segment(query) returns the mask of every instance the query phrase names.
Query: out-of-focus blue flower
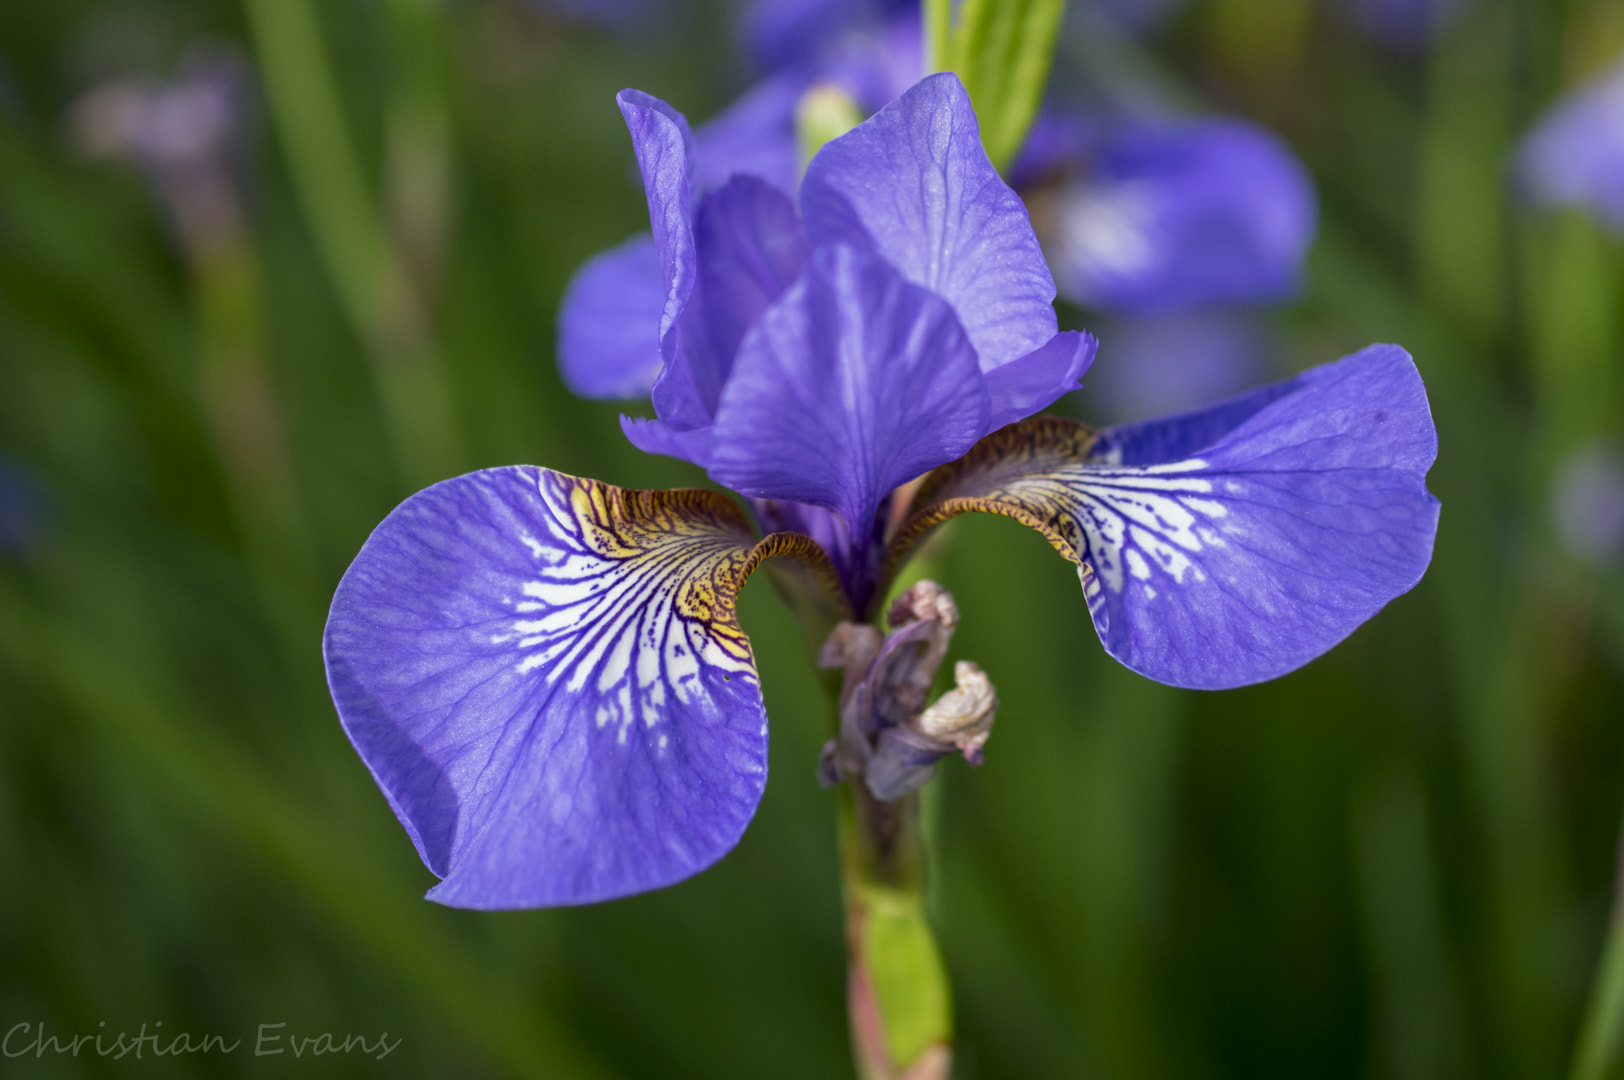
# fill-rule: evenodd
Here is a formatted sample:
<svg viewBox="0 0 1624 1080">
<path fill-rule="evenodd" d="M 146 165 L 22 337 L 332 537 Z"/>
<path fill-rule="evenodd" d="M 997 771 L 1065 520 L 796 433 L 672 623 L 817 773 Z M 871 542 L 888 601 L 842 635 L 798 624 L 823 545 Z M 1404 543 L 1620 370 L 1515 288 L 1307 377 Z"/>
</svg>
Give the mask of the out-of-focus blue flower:
<svg viewBox="0 0 1624 1080">
<path fill-rule="evenodd" d="M 865 113 L 875 112 L 913 85 L 923 75 L 923 40 L 917 3 L 886 0 L 759 0 L 746 15 L 746 27 L 752 50 L 770 72 L 724 111 L 698 129 L 695 183 L 702 192 L 722 185 L 737 172 L 760 177 L 787 193 L 794 192 L 802 164 L 796 130 L 796 109 L 806 91 L 817 85 L 829 84 L 848 94 Z"/>
<path fill-rule="evenodd" d="M 1004 514 L 1037 530 L 1076 566 L 1094 626 L 1108 653 L 1150 678 L 1188 687 L 1218 688 L 1269 679 L 1309 661 L 1414 584 L 1430 560 L 1439 507 L 1423 482 L 1437 449 L 1426 396 L 1413 363 L 1401 348 L 1377 347 L 1201 411 L 1096 432 L 1059 418 L 1031 415 L 1076 385 L 1095 344 L 1086 334 L 1056 333 L 1054 290 L 1024 208 L 983 150 L 964 88 L 951 73 L 927 79 L 820 151 L 808 167 L 798 215 L 790 197 L 755 177 L 740 177 L 696 199 L 693 141 L 680 114 L 631 90 L 619 96 L 644 177 L 652 237 L 605 258 L 565 307 L 630 319 L 605 301 L 617 278 L 636 292 L 646 355 L 631 355 L 630 333 L 595 338 L 604 347 L 562 358 L 572 385 L 613 391 L 653 363 L 656 421 L 626 421 L 627 434 L 645 448 L 693 459 L 748 500 L 760 523 L 780 530 L 758 539 L 743 511 L 716 491 L 636 492 L 533 467 L 508 467 L 453 478 L 410 497 L 369 538 L 337 589 L 324 642 L 329 680 L 345 728 L 429 868 L 443 879 L 430 897 L 460 907 L 505 908 L 589 902 L 655 888 L 694 874 L 732 848 L 753 814 L 766 780 L 767 718 L 748 639 L 736 621 L 735 596 L 763 559 L 790 559 L 779 581 L 819 633 L 841 620 L 875 621 L 886 587 L 922 536 L 966 511 Z M 951 710 L 968 725 L 884 733 L 899 721 L 865 714 L 880 772 L 863 774 L 878 798 L 914 785 L 930 757 L 979 751 L 992 696 L 985 678 L 963 671 Z M 913 646 L 953 622 L 935 595 L 918 594 L 904 625 L 879 648 Z M 846 623 L 846 645 L 881 641 L 874 627 Z"/>
<path fill-rule="evenodd" d="M 1454 23 L 1469 6 L 1471 0 L 1338 0 L 1340 8 L 1347 20 L 1373 41 L 1393 49 L 1414 51 L 1424 48 Z"/>
<path fill-rule="evenodd" d="M 110 82 L 91 89 L 76 102 L 72 115 L 73 138 L 82 151 L 92 156 L 120 158 L 136 164 L 145 173 L 182 241 L 195 252 L 216 250 L 240 235 L 242 214 L 234 172 L 242 140 L 247 100 L 247 77 L 241 60 L 228 52 L 210 51 L 195 55 L 171 81 L 136 79 Z"/>
<path fill-rule="evenodd" d="M 0 458 L 0 556 L 14 557 L 24 554 L 37 543 L 45 528 L 47 513 L 47 502 L 42 484 L 32 472 L 16 462 Z"/>
<path fill-rule="evenodd" d="M 1539 203 L 1577 206 L 1592 212 L 1615 231 L 1624 232 L 1624 58 L 1556 104 L 1540 121 L 1523 142 L 1518 161 L 1519 179 L 1527 195 Z"/>
<path fill-rule="evenodd" d="M 1270 303 L 1292 298 L 1300 289 L 1303 262 L 1316 230 L 1316 201 L 1311 179 L 1286 146 L 1263 128 L 1237 120 L 1153 121 L 1123 120 L 1103 126 L 1097 135 L 1079 134 L 1076 126 L 1052 119 L 1035 129 L 1019 171 L 1031 174 L 1058 163 L 1081 167 L 1052 203 L 1043 239 L 1062 296 L 1099 310 L 1139 314 L 1167 313 L 1214 305 Z M 1075 149 L 1064 155 L 1054 148 L 1069 138 Z"/>
<path fill-rule="evenodd" d="M 1200 309 L 1173 315 L 1148 318 L 1114 316 L 1101 326 L 1102 357 L 1091 370 L 1088 399 L 1091 418 L 1126 421 L 1188 410 L 1235 395 L 1265 380 L 1274 346 L 1265 328 L 1249 312 L 1233 309 Z"/>
<path fill-rule="evenodd" d="M 1558 465 L 1552 484 L 1552 512 L 1558 538 L 1570 553 L 1589 562 L 1608 563 L 1624 559 L 1624 457 L 1615 446 L 1605 442 L 1591 442 L 1572 451 Z"/>
</svg>

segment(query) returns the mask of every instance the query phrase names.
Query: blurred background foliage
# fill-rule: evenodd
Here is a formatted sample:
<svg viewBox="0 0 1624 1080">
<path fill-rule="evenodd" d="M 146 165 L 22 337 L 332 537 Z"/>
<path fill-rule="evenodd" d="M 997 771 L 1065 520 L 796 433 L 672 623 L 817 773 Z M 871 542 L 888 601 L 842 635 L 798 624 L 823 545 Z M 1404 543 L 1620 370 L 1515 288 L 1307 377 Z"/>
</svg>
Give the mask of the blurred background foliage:
<svg viewBox="0 0 1624 1080">
<path fill-rule="evenodd" d="M 614 91 L 635 84 L 704 119 L 751 77 L 726 8 L 656 4 L 649 18 L 594 25 L 514 0 L 58 0 L 0 5 L 0 864 L 0 1027 L 30 1021 L 64 1034 L 152 1025 L 249 1041 L 229 1058 L 6 1061 L 8 1075 L 173 1074 L 609 1077 L 849 1076 L 832 796 L 813 780 L 826 710 L 789 616 L 761 583 L 742 600 L 773 718 L 773 783 L 739 850 L 702 876 L 658 893 L 579 910 L 475 914 L 422 902 L 431 880 L 338 727 L 322 681 L 319 642 L 327 597 L 370 528 L 412 489 L 465 469 L 527 461 L 639 488 L 703 483 L 698 470 L 631 450 L 609 405 L 570 398 L 553 368 L 554 315 L 564 282 L 583 258 L 647 225 Z M 1620 435 L 1624 246 L 1579 212 L 1521 208 L 1507 175 L 1516 140 L 1559 94 L 1624 50 L 1617 0 L 1477 0 L 1430 46 L 1388 51 L 1355 34 L 1337 6 L 1301 0 L 1194 0 L 1151 36 L 1064 31 L 1056 78 L 1131 78 L 1276 129 L 1313 170 L 1322 214 L 1303 299 L 1272 317 L 1268 376 L 1323 362 L 1379 339 L 1411 348 L 1429 387 L 1443 448 L 1430 482 L 1445 510 L 1428 578 L 1327 657 L 1274 684 L 1214 695 L 1175 691 L 1131 676 L 1100 653 L 1069 567 L 1014 522 L 962 520 L 936 556 L 966 618 L 954 646 L 997 680 L 1004 708 L 983 769 L 950 768 L 932 792 L 936 914 L 957 994 L 961 1077 L 1551 1077 L 1567 1069 L 1609 920 L 1624 777 L 1624 584 L 1616 548 L 1563 544 L 1558 482 Z M 189 72 L 224 88 L 178 126 L 179 157 L 132 154 L 121 118 L 130 94 Z M 390 1059 L 251 1057 L 256 1025 L 282 1021 L 288 1032 L 403 1036 Z M 1066 309 L 1065 323 L 1105 327 L 1096 376 L 1112 362 L 1110 325 Z M 216 107 L 220 140 L 186 157 Z M 1086 390 L 1061 407 L 1107 420 Z"/>
</svg>

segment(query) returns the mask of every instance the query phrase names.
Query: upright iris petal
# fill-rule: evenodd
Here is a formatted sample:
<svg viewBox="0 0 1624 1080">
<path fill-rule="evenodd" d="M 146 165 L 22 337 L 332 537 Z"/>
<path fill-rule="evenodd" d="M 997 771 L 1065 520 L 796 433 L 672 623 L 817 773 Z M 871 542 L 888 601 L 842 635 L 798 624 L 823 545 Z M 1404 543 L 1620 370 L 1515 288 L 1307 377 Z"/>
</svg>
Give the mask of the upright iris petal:
<svg viewBox="0 0 1624 1080">
<path fill-rule="evenodd" d="M 809 165 L 800 198 L 808 234 L 818 242 L 839 242 L 878 253 L 910 280 L 941 295 L 955 307 L 986 372 L 1045 345 L 1056 333 L 1055 287 L 1023 204 L 993 168 L 982 146 L 974 112 L 958 77 L 946 73 L 928 77 L 851 133 L 826 145 Z"/>
</svg>

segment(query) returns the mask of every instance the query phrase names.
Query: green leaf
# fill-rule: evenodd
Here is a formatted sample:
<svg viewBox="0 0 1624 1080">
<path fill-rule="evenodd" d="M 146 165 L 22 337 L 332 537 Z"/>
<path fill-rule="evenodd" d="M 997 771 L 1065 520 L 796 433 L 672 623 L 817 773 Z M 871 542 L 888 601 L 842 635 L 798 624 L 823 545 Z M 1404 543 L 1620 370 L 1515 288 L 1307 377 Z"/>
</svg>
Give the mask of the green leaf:
<svg viewBox="0 0 1624 1080">
<path fill-rule="evenodd" d="M 954 22 L 952 0 L 927 0 L 925 7 L 925 31 L 928 62 L 932 70 L 949 70 L 957 73 L 969 93 L 980 123 L 983 144 L 994 165 L 1002 170 L 1014 159 L 1036 114 L 1047 80 L 1065 0 L 962 0 Z"/>
</svg>

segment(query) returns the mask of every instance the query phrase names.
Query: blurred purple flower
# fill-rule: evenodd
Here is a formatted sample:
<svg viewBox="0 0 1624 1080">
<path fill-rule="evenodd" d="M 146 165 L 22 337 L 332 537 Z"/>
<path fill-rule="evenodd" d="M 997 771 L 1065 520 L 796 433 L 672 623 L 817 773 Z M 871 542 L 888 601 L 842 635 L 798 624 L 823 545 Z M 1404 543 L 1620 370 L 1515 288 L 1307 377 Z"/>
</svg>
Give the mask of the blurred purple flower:
<svg viewBox="0 0 1624 1080">
<path fill-rule="evenodd" d="M 46 526 L 47 502 L 44 487 L 34 473 L 16 461 L 0 458 L 0 555 L 13 557 L 25 554 L 38 542 Z"/>
<path fill-rule="evenodd" d="M 1166 313 L 1213 305 L 1279 302 L 1293 297 L 1301 286 L 1302 264 L 1316 229 L 1316 201 L 1311 179 L 1286 146 L 1265 129 L 1242 121 L 1152 122 L 1125 120 L 1106 126 L 1098 136 L 1070 133 L 1082 171 L 1066 184 L 1052 208 L 1044 241 L 1062 296 L 1099 310 L 1139 314 Z M 1067 139 L 1067 122 L 1051 119 L 1034 131 L 1020 172 L 1035 173 L 1045 160 L 1064 160 L 1053 148 Z"/>
<path fill-rule="evenodd" d="M 240 60 L 228 53 L 212 51 L 197 55 L 169 82 L 139 79 L 108 82 L 88 91 L 74 104 L 71 119 L 73 137 L 80 150 L 90 156 L 120 158 L 133 162 L 145 172 L 182 241 L 194 252 L 214 251 L 239 237 L 242 226 L 234 158 L 240 148 L 246 105 L 246 74 Z"/>
<path fill-rule="evenodd" d="M 1552 484 L 1552 511 L 1557 534 L 1564 547 L 1575 556 L 1593 563 L 1610 563 L 1624 559 L 1624 457 L 1615 446 L 1602 442 L 1591 442 L 1569 453 L 1558 465 Z"/>
<path fill-rule="evenodd" d="M 563 317 L 632 318 L 610 286 L 644 294 L 637 305 L 647 354 L 632 355 L 610 334 L 598 353 L 563 358 L 573 385 L 620 387 L 654 358 L 656 420 L 624 422 L 643 448 L 682 455 L 748 498 L 761 523 L 785 529 L 759 539 L 735 503 L 713 491 L 629 491 L 531 466 L 491 469 L 446 481 L 409 498 L 376 529 L 343 577 L 323 642 L 329 683 L 346 731 L 426 862 L 441 879 L 430 898 L 479 909 L 587 903 L 671 884 L 709 865 L 738 840 L 766 783 L 767 713 L 734 600 L 748 575 L 768 556 L 794 560 L 777 578 L 810 629 L 840 637 L 839 620 L 875 621 L 887 585 L 915 543 L 942 521 L 967 510 L 1003 514 L 1035 528 L 1079 569 L 1084 599 L 1107 652 L 1147 677 L 1182 686 L 1234 686 L 1279 676 L 1317 656 L 1413 584 L 1429 562 L 1438 506 L 1423 483 L 1437 440 L 1416 368 L 1401 348 L 1377 347 L 1202 411 L 1094 432 L 1074 422 L 1030 415 L 1073 388 L 1095 351 L 1088 335 L 1056 332 L 1055 293 L 1024 208 L 983 151 L 967 95 L 951 73 L 925 79 L 812 160 L 800 191 L 800 216 L 786 194 L 755 178 L 737 178 L 697 199 L 693 141 L 681 114 L 636 90 L 619 95 L 647 188 L 653 238 L 603 257 Z M 971 665 L 958 672 L 958 697 L 938 703 L 930 723 L 873 742 L 883 792 L 904 790 L 952 747 L 974 759 L 994 702 L 990 684 Z M 957 615 L 918 589 L 884 644 L 872 627 L 847 623 L 833 662 L 849 664 L 863 639 L 881 648 L 943 639 Z M 876 677 L 905 684 L 912 665 L 888 666 Z"/>
<path fill-rule="evenodd" d="M 1518 159 L 1519 180 L 1527 196 L 1542 204 L 1570 205 L 1588 209 L 1615 231 L 1624 232 L 1624 58 L 1614 66 L 1568 95 L 1547 113 L 1523 142 Z"/>
<path fill-rule="evenodd" d="M 829 83 L 850 96 L 865 113 L 875 112 L 913 85 L 923 73 L 922 32 L 916 3 L 871 0 L 759 0 L 746 15 L 746 27 L 752 50 L 770 73 L 697 132 L 696 184 L 701 192 L 720 186 L 737 173 L 761 177 L 787 193 L 794 192 L 802 163 L 795 125 L 797 106 L 809 88 Z"/>
<path fill-rule="evenodd" d="M 917 30 L 919 23 L 919 0 L 754 0 L 742 18 L 743 33 L 752 55 L 768 71 L 798 66 L 819 66 L 842 47 L 844 40 L 855 31 L 885 27 L 902 15 Z M 920 76 L 917 67 L 903 89 Z M 876 108 L 888 101 L 890 97 L 872 107 Z M 913 47 L 917 56 L 919 46 L 916 41 Z"/>
<path fill-rule="evenodd" d="M 1396 50 L 1413 51 L 1425 48 L 1440 34 L 1452 26 L 1470 4 L 1470 0 L 1339 0 L 1339 5 L 1348 21 L 1373 41 Z"/>
<path fill-rule="evenodd" d="M 1102 356 L 1091 371 L 1089 402 L 1096 418 L 1125 421 L 1184 411 L 1232 396 L 1263 381 L 1273 347 L 1264 328 L 1247 313 L 1230 309 L 1205 309 L 1145 319 L 1116 316 L 1101 329 Z"/>
</svg>

